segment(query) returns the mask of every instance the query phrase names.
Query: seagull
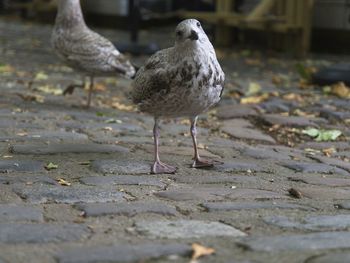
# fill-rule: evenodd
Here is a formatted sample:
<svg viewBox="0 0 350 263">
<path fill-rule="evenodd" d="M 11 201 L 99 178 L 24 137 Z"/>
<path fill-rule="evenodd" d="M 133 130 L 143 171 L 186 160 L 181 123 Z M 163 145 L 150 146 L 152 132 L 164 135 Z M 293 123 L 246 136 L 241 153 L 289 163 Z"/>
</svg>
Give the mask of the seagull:
<svg viewBox="0 0 350 263">
<path fill-rule="evenodd" d="M 58 10 L 51 38 L 51 44 L 56 54 L 70 67 L 83 76 L 83 85 L 70 85 L 63 93 L 65 96 L 67 93 L 72 94 L 76 87 L 85 87 L 85 77 L 89 77 L 90 81 L 87 105 L 88 108 L 91 103 L 91 99 L 94 83 L 94 77 L 101 76 L 119 76 L 131 78 L 135 75 L 135 68 L 125 56 L 121 54 L 109 40 L 89 29 L 85 23 L 80 4 L 80 0 L 58 0 Z"/>
<path fill-rule="evenodd" d="M 198 20 L 192 19 L 187 19 L 178 24 L 175 31 L 175 42 L 174 46 L 167 49 L 160 50 L 148 59 L 144 66 L 139 69 L 132 84 L 133 89 L 131 95 L 133 102 L 137 105 L 140 111 L 154 116 L 154 127 L 153 131 L 155 151 L 154 152 L 155 159 L 150 172 L 154 174 L 165 173 L 169 174 L 175 173 L 177 168 L 160 161 L 159 154 L 159 122 L 161 118 L 173 118 L 184 117 L 189 118 L 191 125 L 190 130 L 193 142 L 194 154 L 192 168 L 210 167 L 219 162 L 202 159 L 199 155 L 196 134 L 197 136 L 196 126 L 198 115 L 206 111 L 220 100 L 224 87 L 224 83 L 225 75 L 218 62 L 215 51 L 211 43 Z"/>
</svg>

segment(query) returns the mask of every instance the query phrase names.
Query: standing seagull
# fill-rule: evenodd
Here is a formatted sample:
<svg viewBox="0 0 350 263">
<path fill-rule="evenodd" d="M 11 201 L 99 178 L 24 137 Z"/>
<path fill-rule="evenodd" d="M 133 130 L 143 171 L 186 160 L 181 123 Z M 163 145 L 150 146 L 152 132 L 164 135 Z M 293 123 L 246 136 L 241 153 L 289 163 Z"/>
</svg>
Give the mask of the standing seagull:
<svg viewBox="0 0 350 263">
<path fill-rule="evenodd" d="M 90 77 L 90 82 L 87 106 L 89 108 L 91 101 L 91 95 L 93 88 L 93 81 L 95 76 L 122 76 L 130 78 L 135 75 L 135 69 L 132 65 L 114 46 L 109 40 L 89 29 L 86 25 L 81 11 L 80 0 L 58 0 L 58 11 L 51 39 L 53 48 L 59 57 L 69 66 L 81 74 L 85 78 L 86 76 Z M 85 87 L 85 80 L 82 85 L 70 85 L 62 94 L 73 93 L 75 87 Z"/>
<path fill-rule="evenodd" d="M 176 167 L 171 166 L 161 162 L 159 158 L 158 144 L 159 136 L 159 119 L 165 117 L 165 118 L 188 117 L 191 122 L 191 133 L 194 149 L 194 160 L 192 167 L 196 168 L 203 167 L 212 167 L 215 161 L 204 160 L 199 156 L 196 137 L 196 124 L 198 115 L 205 111 L 220 100 L 223 90 L 224 80 L 225 76 L 217 60 L 214 48 L 208 38 L 198 21 L 194 19 L 189 19 L 181 22 L 177 27 L 175 32 L 176 36 L 175 45 L 170 48 L 162 50 L 153 55 L 137 73 L 133 83 L 133 89 L 132 98 L 134 103 L 138 105 L 140 110 L 154 116 L 155 122 L 153 133 L 154 137 L 155 151 L 155 161 L 151 169 L 151 173 L 175 173 Z"/>
</svg>

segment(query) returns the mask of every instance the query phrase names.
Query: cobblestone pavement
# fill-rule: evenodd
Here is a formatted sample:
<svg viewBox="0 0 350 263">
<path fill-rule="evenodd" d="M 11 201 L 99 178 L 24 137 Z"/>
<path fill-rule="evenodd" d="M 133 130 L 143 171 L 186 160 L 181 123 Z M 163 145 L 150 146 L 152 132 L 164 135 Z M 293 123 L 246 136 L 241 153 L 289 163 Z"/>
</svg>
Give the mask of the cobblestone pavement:
<svg viewBox="0 0 350 263">
<path fill-rule="evenodd" d="M 208 114 L 201 116 L 199 123 L 201 149 L 202 155 L 225 162 L 210 170 L 190 169 L 192 150 L 188 122 L 184 120 L 164 121 L 161 134 L 161 155 L 164 161 L 176 165 L 179 169 L 175 175 L 149 175 L 152 158 L 152 119 L 135 111 L 126 98 L 131 86 L 128 80 L 99 79 L 93 102 L 93 107 L 87 110 L 82 107 L 86 97 L 85 90 L 78 90 L 72 95 L 64 97 L 59 94 L 68 84 L 79 81 L 79 77 L 57 61 L 49 46 L 50 27 L 4 21 L 0 22 L 0 155 L 0 262 L 50 263 L 107 262 L 189 262 L 192 242 L 216 249 L 215 255 L 204 257 L 199 262 L 237 263 L 260 262 L 303 262 L 307 263 L 336 262 L 350 262 L 350 225 L 349 100 L 324 93 L 322 88 L 308 87 L 300 83 L 294 67 L 298 61 L 277 56 L 268 57 L 246 50 L 234 52 L 218 51 L 228 79 L 223 101 Z M 334 142 L 318 142 L 300 131 L 308 127 L 341 130 L 343 134 Z M 326 65 L 345 58 L 329 57 L 316 57 L 301 63 L 313 66 Z M 142 36 L 164 40 L 162 46 L 171 44 L 170 29 Z M 101 30 L 104 34 L 113 40 L 125 40 L 125 34 Z M 146 58 L 136 58 L 138 64 Z"/>
</svg>

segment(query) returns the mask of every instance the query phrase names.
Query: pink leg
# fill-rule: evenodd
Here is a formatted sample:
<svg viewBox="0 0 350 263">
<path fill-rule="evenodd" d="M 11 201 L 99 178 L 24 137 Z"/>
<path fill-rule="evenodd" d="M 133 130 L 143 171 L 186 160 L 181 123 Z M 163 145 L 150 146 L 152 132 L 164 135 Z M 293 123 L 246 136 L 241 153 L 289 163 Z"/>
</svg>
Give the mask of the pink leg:
<svg viewBox="0 0 350 263">
<path fill-rule="evenodd" d="M 155 161 L 151 168 L 151 173 L 154 174 L 172 174 L 176 172 L 177 168 L 166 164 L 161 162 L 159 156 L 159 121 L 156 117 L 155 119 L 155 123 L 153 131 L 154 140 L 155 152 L 154 151 L 155 157 Z"/>
<path fill-rule="evenodd" d="M 193 142 L 194 152 L 194 161 L 192 165 L 192 168 L 199 168 L 212 167 L 216 164 L 222 164 L 222 162 L 211 160 L 206 160 L 200 157 L 199 154 L 197 144 L 197 138 L 196 140 L 197 133 L 196 124 L 198 116 L 190 120 L 191 122 L 191 127 L 190 129 Z"/>
<path fill-rule="evenodd" d="M 88 98 L 86 107 L 89 108 L 91 104 L 91 100 L 92 94 L 94 83 L 94 78 L 92 75 L 90 78 L 90 83 L 89 87 Z"/>
</svg>

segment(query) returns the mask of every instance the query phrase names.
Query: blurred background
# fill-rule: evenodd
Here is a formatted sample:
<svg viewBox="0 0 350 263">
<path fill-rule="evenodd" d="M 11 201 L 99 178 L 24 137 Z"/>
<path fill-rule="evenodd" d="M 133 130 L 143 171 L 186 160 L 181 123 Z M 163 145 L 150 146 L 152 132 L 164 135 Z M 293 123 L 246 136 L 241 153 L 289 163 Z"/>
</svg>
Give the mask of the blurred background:
<svg viewBox="0 0 350 263">
<path fill-rule="evenodd" d="M 127 31 L 134 42 L 139 40 L 140 31 L 158 29 L 174 24 L 181 19 L 188 17 L 194 17 L 200 19 L 215 42 L 217 46 L 230 47 L 249 47 L 282 51 L 303 57 L 308 52 L 348 53 L 350 42 L 350 0 L 215 0 L 195 0 L 191 1 L 179 0 L 82 0 L 82 4 L 88 25 L 100 27 L 106 27 Z M 2 16 L 25 19 L 45 23 L 53 23 L 56 10 L 57 0 L 0 0 L 0 11 Z"/>
</svg>

